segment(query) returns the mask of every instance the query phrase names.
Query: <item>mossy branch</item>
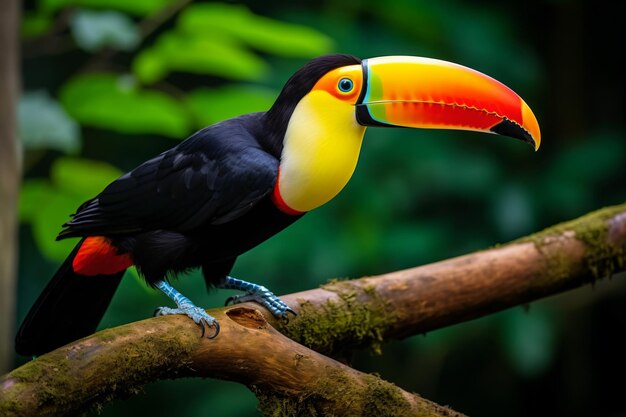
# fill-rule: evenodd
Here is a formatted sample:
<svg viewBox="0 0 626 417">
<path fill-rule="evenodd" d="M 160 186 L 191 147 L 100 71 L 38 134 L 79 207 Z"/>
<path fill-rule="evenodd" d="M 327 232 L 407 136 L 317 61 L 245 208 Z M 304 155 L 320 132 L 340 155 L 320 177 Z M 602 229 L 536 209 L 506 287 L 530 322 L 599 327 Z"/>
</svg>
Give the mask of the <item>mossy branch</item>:
<svg viewBox="0 0 626 417">
<path fill-rule="evenodd" d="M 334 355 L 340 349 L 368 346 L 377 351 L 383 341 L 400 338 L 423 333 L 480 317 L 518 305 L 523 305 L 541 298 L 581 286 L 626 270 L 626 203 L 596 211 L 574 220 L 557 225 L 505 245 L 443 261 L 401 271 L 353 280 L 335 281 L 320 288 L 281 297 L 300 315 L 285 326 L 268 316 L 268 320 L 289 337 L 321 353 Z"/>
<path fill-rule="evenodd" d="M 377 350 L 382 341 L 420 333 L 467 320 L 573 288 L 626 269 L 626 208 L 626 204 L 596 212 L 504 246 L 416 268 L 358 280 L 334 282 L 318 289 L 282 297 L 300 315 L 288 324 L 280 324 L 259 306 L 248 304 L 209 311 L 221 322 L 222 332 L 216 340 L 200 339 L 200 329 L 184 316 L 158 317 L 102 331 L 42 356 L 0 378 L 0 416 L 42 415 L 74 413 L 135 392 L 141 385 L 157 379 L 200 376 L 231 380 L 246 384 L 261 400 L 260 408 L 268 415 L 459 415 L 451 410 L 409 393 L 377 377 L 361 373 L 325 356 L 356 346 L 370 346 Z"/>
<path fill-rule="evenodd" d="M 311 416 L 330 415 L 353 416 L 373 415 L 404 416 L 460 416 L 462 415 L 404 390 L 375 376 L 362 373 L 332 359 L 311 350 L 281 334 L 269 324 L 258 310 L 242 306 L 211 311 L 221 324 L 221 334 L 214 339 L 201 338 L 198 326 L 184 316 L 157 317 L 102 331 L 33 360 L 0 379 L 0 414 L 4 417 L 74 415 L 88 407 L 98 407 L 111 399 L 135 393 L 140 386 L 157 379 L 199 376 L 238 381 L 253 390 L 261 400 L 260 408 L 268 415 L 279 416 L 307 415 Z"/>
</svg>

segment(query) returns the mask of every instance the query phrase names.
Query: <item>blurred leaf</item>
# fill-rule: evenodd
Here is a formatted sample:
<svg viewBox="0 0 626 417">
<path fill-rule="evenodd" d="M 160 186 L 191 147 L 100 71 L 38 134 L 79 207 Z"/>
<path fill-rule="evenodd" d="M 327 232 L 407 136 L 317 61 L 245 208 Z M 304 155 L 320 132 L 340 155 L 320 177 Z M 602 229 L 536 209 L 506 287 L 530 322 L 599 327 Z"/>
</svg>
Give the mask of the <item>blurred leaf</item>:
<svg viewBox="0 0 626 417">
<path fill-rule="evenodd" d="M 74 196 L 67 195 L 53 188 L 49 181 L 41 180 L 29 180 L 24 182 L 20 196 L 20 214 L 21 220 L 31 223 L 34 238 L 40 251 L 49 259 L 60 261 L 64 259 L 75 244 L 75 240 L 54 241 L 61 228 L 61 224 L 69 220 L 69 216 L 82 203 L 82 199 Z"/>
<path fill-rule="evenodd" d="M 25 148 L 30 149 L 39 149 L 43 148 L 54 149 L 69 153 L 77 152 L 80 147 L 80 132 L 78 124 L 70 117 L 56 100 L 50 97 L 46 91 L 24 92 L 18 106 L 18 123 L 19 135 Z"/>
<path fill-rule="evenodd" d="M 74 195 L 84 199 L 93 197 L 100 192 L 103 188 L 122 174 L 120 170 L 113 166 L 103 162 L 90 160 L 64 157 L 66 158 L 57 158 L 51 168 L 50 177 L 55 189 L 68 195 Z"/>
<path fill-rule="evenodd" d="M 185 34 L 174 31 L 170 31 L 161 35 L 153 46 L 142 51 L 133 63 L 133 71 L 143 83 L 153 83 L 163 78 L 171 71 L 179 71 L 217 76 L 229 79 L 242 80 L 258 80 L 263 78 L 268 71 L 267 64 L 260 58 L 244 49 L 241 45 L 228 38 L 221 37 L 217 34 L 213 36 L 203 36 L 196 34 Z"/>
<path fill-rule="evenodd" d="M 119 12 L 111 11 L 103 11 L 77 10 L 72 14 L 70 23 L 73 36 L 78 46 L 85 50 L 92 52 L 108 47 L 125 51 L 133 50 L 140 43 L 140 35 L 137 27 L 133 21 L 126 15 Z"/>
<path fill-rule="evenodd" d="M 275 100 L 277 93 L 269 89 L 254 86 L 232 85 L 217 89 L 198 89 L 189 94 L 187 102 L 197 122 L 197 127 L 202 127 L 243 114 L 268 110 Z"/>
<path fill-rule="evenodd" d="M 62 8 L 66 7 L 70 5 L 76 5 L 76 0 L 38 0 L 38 3 L 40 10 L 47 14 L 51 14 L 57 11 Z"/>
<path fill-rule="evenodd" d="M 69 215 L 74 212 L 82 201 L 78 201 L 76 198 L 60 193 L 51 192 L 46 194 L 45 205 L 45 209 L 38 210 L 32 221 L 33 232 L 37 245 L 44 255 L 52 260 L 63 261 L 76 243 L 74 239 L 55 241 L 56 236 L 61 230 L 61 225 L 70 219 Z"/>
<path fill-rule="evenodd" d="M 44 34 L 51 28 L 53 21 L 52 17 L 50 15 L 43 13 L 39 13 L 27 12 L 25 11 L 22 19 L 21 28 L 21 36 L 27 39 L 36 37 Z"/>
<path fill-rule="evenodd" d="M 141 51 L 134 61 L 132 67 L 133 72 L 138 79 L 145 84 L 150 84 L 165 78 L 169 72 L 169 66 L 167 62 L 159 52 L 154 48 L 149 48 Z"/>
<path fill-rule="evenodd" d="M 36 243 L 39 248 L 46 257 L 59 261 L 64 259 L 75 244 L 75 240 L 55 241 L 56 235 L 60 232 L 62 224 L 69 219 L 71 214 L 86 200 L 96 195 L 110 182 L 122 173 L 116 168 L 106 163 L 82 159 L 62 157 L 56 160 L 51 169 L 51 181 L 38 179 L 25 181 L 21 189 L 19 210 L 21 220 L 31 223 Z"/>
<path fill-rule="evenodd" d="M 120 77 L 114 74 L 102 74 L 80 75 L 67 82 L 62 88 L 60 94 L 61 101 L 69 113 L 82 124 L 116 131 L 124 133 L 153 133 L 182 139 L 189 133 L 190 127 L 189 117 L 179 103 L 164 93 L 137 89 L 130 77 Z"/>
<path fill-rule="evenodd" d="M 74 6 L 107 9 L 113 9 L 129 13 L 138 16 L 144 16 L 152 14 L 173 3 L 177 0 L 86 0 L 39 0 L 39 4 L 42 10 L 48 13 L 53 13 L 65 7 Z"/>
<path fill-rule="evenodd" d="M 402 30 L 412 35 L 423 43 L 433 46 L 440 46 L 445 25 L 446 19 L 449 19 L 451 14 L 457 12 L 456 2 L 434 2 L 426 0 L 398 0 L 387 2 L 382 2 L 375 0 L 368 0 L 367 5 L 375 15 L 388 22 L 391 27 Z"/>
<path fill-rule="evenodd" d="M 534 308 L 530 313 L 517 307 L 504 315 L 504 337 L 503 341 L 509 358 L 512 364 L 520 374 L 529 377 L 538 376 L 549 367 L 554 357 L 555 349 L 554 323 L 552 318 L 544 309 Z"/>
<path fill-rule="evenodd" d="M 216 3 L 206 3 L 202 4 L 195 4 L 185 9 L 179 17 L 178 24 L 181 29 L 190 34 L 200 34 L 204 36 L 211 36 L 217 34 L 234 38 L 261 51 L 279 55 L 299 57 L 312 57 L 330 52 L 332 45 L 332 41 L 329 37 L 318 31 L 304 26 L 291 24 L 253 14 L 245 6 Z"/>
<path fill-rule="evenodd" d="M 52 192 L 49 182 L 43 179 L 28 179 L 23 182 L 21 188 L 19 198 L 19 217 L 21 221 L 28 222 L 32 221 L 38 210 L 44 206 L 47 197 L 47 193 Z"/>
</svg>

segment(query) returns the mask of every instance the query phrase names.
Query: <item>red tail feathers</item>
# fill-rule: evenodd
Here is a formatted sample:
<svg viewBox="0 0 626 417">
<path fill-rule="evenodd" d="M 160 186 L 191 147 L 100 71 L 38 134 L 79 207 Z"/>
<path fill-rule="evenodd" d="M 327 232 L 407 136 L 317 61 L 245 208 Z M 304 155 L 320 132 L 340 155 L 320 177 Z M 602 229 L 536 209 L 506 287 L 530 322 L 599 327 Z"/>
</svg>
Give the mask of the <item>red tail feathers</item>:
<svg viewBox="0 0 626 417">
<path fill-rule="evenodd" d="M 111 245 L 107 238 L 100 236 L 93 236 L 85 239 L 81 246 L 72 263 L 72 267 L 75 273 L 88 276 L 103 275 L 111 275 L 124 270 L 133 265 L 132 261 L 129 254 L 119 254 L 117 249 Z"/>
</svg>

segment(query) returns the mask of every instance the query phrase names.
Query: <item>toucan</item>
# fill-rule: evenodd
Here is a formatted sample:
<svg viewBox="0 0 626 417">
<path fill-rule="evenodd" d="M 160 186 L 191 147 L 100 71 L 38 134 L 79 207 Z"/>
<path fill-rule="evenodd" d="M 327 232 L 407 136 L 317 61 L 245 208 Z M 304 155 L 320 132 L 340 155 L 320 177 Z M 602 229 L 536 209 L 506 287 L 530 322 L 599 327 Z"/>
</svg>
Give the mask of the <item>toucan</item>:
<svg viewBox="0 0 626 417">
<path fill-rule="evenodd" d="M 460 65 L 436 59 L 407 56 L 387 56 L 360 60 L 352 55 L 336 54 L 314 58 L 290 77 L 269 111 L 239 116 L 204 128 L 176 146 L 147 161 L 109 184 L 101 193 L 81 205 L 56 238 L 81 238 L 38 298 L 23 322 L 15 340 L 17 353 L 37 356 L 94 332 L 110 302 L 126 269 L 134 265 L 150 286 L 158 288 L 171 298 L 177 307 L 160 307 L 155 315 L 185 314 L 199 324 L 208 338 L 218 336 L 219 322 L 171 286 L 171 279 L 191 269 L 200 267 L 208 287 L 240 290 L 244 293 L 228 299 L 227 303 L 258 302 L 279 318 L 290 319 L 293 310 L 265 287 L 229 276 L 237 257 L 286 228 L 307 213 L 331 200 L 344 188 L 355 170 L 366 126 L 453 129 L 488 132 L 520 139 L 536 149 L 540 146 L 540 129 L 532 110 L 515 92 L 489 76 Z"/>
</svg>

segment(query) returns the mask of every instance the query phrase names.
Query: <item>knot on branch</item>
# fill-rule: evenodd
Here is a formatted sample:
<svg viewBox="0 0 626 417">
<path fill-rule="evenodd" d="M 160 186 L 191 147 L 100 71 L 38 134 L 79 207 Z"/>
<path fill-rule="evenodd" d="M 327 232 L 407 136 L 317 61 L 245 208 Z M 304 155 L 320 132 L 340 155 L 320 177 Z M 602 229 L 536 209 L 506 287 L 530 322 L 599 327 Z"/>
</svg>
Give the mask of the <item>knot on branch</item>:
<svg viewBox="0 0 626 417">
<path fill-rule="evenodd" d="M 228 310 L 225 313 L 228 317 L 238 324 L 247 328 L 261 330 L 266 329 L 270 326 L 263 314 L 256 309 L 245 307 L 236 307 Z"/>
</svg>

